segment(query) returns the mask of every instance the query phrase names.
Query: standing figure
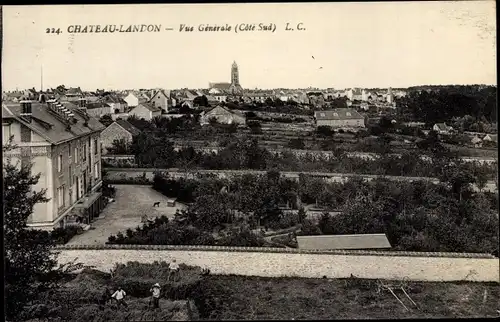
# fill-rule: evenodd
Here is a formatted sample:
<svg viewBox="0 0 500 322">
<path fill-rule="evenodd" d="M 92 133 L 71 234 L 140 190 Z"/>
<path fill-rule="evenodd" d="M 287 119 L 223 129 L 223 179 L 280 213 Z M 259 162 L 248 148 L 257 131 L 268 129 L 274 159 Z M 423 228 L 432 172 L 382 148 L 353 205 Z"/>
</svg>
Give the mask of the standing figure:
<svg viewBox="0 0 500 322">
<path fill-rule="evenodd" d="M 117 291 L 110 297 L 114 298 L 117 302 L 118 307 L 119 309 L 122 304 L 125 308 L 128 308 L 128 306 L 124 299 L 125 295 L 126 297 L 126 293 L 120 286 Z"/>
<path fill-rule="evenodd" d="M 157 284 L 154 284 L 150 291 L 152 294 L 153 309 L 154 308 L 159 308 L 160 291 L 160 287 L 159 283 L 155 283 Z"/>
<path fill-rule="evenodd" d="M 174 281 L 176 280 L 179 273 L 179 266 L 174 258 L 171 264 L 170 262 L 169 269 L 170 267 L 169 273 L 168 280 L 170 280 L 170 276 L 172 276 Z"/>
</svg>

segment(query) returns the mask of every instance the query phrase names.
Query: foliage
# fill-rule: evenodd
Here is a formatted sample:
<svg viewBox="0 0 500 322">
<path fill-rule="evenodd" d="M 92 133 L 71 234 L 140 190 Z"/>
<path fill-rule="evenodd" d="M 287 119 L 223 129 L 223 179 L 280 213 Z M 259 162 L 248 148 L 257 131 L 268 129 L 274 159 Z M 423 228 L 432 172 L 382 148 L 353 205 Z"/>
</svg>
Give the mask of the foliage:
<svg viewBox="0 0 500 322">
<path fill-rule="evenodd" d="M 59 321 L 149 321 L 186 320 L 192 318 L 186 305 L 186 300 L 199 290 L 199 285 L 203 279 L 200 268 L 180 264 L 181 273 L 177 281 L 167 281 L 169 264 L 164 262 L 145 263 L 130 262 L 116 265 L 111 274 L 85 268 L 82 272 L 75 275 L 60 288 L 41 293 L 38 300 L 34 302 L 21 313 L 24 320 L 32 319 Z M 114 302 L 103 303 L 102 298 L 106 289 L 112 292 L 119 286 L 123 287 L 127 294 L 125 299 L 128 305 L 127 310 L 120 310 Z M 162 288 L 160 310 L 150 310 L 150 287 L 156 283 L 160 283 Z"/>
<path fill-rule="evenodd" d="M 465 193 L 464 185 L 467 181 L 461 177 L 449 177 L 453 182 L 448 186 L 444 184 L 435 185 L 430 183 L 420 182 L 409 183 L 403 182 L 394 182 L 380 179 L 367 183 L 348 182 L 352 187 L 344 186 L 342 194 L 350 194 L 341 207 L 341 214 L 333 216 L 326 213 L 321 216 L 318 224 L 305 220 L 302 229 L 302 235 L 327 234 L 353 234 L 386 233 L 393 248 L 397 250 L 443 252 L 476 252 L 491 253 L 498 249 L 498 227 L 497 205 L 483 193 Z M 454 191 L 461 188 L 462 193 L 461 197 Z"/>
<path fill-rule="evenodd" d="M 113 154 L 120 155 L 127 155 L 131 154 L 131 144 L 126 140 L 122 138 L 123 139 L 116 139 L 112 142 L 112 146 L 108 147 L 107 150 L 108 154 L 115 155 Z"/>
<path fill-rule="evenodd" d="M 408 94 L 399 100 L 398 104 L 402 109 L 402 113 L 411 115 L 416 120 L 421 120 L 429 124 L 441 122 L 445 122 L 455 117 L 473 117 L 466 120 L 462 127 L 463 129 L 470 128 L 474 123 L 472 119 L 477 120 L 482 120 L 490 123 L 495 122 L 497 117 L 496 98 L 496 86 L 469 86 L 454 86 L 435 88 L 431 88 L 423 90 L 410 88 Z M 481 129 L 477 126 L 476 131 Z"/>
<path fill-rule="evenodd" d="M 102 124 L 106 126 L 106 127 L 110 125 L 114 122 L 110 114 L 106 114 L 102 116 L 101 116 L 99 120 Z"/>
<path fill-rule="evenodd" d="M 44 190 L 36 192 L 31 189 L 39 180 L 41 174 L 31 175 L 31 166 L 18 167 L 9 160 L 4 160 L 3 172 L 4 186 L 4 247 L 5 272 L 4 277 L 6 297 L 6 317 L 13 320 L 28 301 L 36 298 L 38 292 L 48 286 L 48 282 L 43 281 L 42 276 L 48 274 L 54 267 L 56 263 L 55 254 L 51 252 L 53 242 L 48 232 L 27 228 L 27 222 L 36 204 L 48 202 Z M 2 148 L 4 153 L 14 148 L 10 142 Z"/>
<path fill-rule="evenodd" d="M 65 244 L 71 240 L 71 238 L 78 234 L 82 232 L 82 228 L 77 226 L 67 226 L 69 227 L 60 228 L 60 227 L 56 228 L 52 231 L 51 231 L 50 235 L 55 244 Z"/>
<path fill-rule="evenodd" d="M 289 148 L 294 149 L 304 149 L 305 147 L 305 145 L 303 139 L 299 138 L 297 138 L 289 141 L 288 146 Z"/>
<path fill-rule="evenodd" d="M 326 137 L 330 137 L 335 134 L 334 133 L 333 129 L 329 126 L 318 126 L 316 130 L 316 134 L 317 132 L 318 136 Z"/>
</svg>

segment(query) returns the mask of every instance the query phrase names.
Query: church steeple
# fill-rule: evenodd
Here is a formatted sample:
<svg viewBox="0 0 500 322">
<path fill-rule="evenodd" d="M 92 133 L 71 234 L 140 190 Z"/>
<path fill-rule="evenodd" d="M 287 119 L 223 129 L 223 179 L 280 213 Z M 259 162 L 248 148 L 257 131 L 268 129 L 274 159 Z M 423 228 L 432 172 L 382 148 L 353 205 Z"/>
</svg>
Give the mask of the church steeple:
<svg viewBox="0 0 500 322">
<path fill-rule="evenodd" d="M 232 65 L 231 72 L 231 84 L 235 86 L 239 86 L 239 75 L 238 66 L 234 60 Z"/>
</svg>

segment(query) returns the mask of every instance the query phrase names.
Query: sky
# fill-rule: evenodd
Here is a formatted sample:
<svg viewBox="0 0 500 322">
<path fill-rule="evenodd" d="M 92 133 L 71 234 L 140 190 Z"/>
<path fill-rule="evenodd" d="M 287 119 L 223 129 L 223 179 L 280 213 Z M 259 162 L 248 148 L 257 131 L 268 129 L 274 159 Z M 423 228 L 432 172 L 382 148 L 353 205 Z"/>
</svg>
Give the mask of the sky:
<svg viewBox="0 0 500 322">
<path fill-rule="evenodd" d="M 230 82 L 231 65 L 235 60 L 239 67 L 240 82 L 243 88 L 339 88 L 362 87 L 369 88 L 406 87 L 418 85 L 459 84 L 496 84 L 496 17 L 494 1 L 472 1 L 450 2 L 347 3 L 187 4 L 12 6 L 3 6 L 3 27 L 2 86 L 4 90 L 41 87 L 41 70 L 43 65 L 43 88 L 54 87 L 62 84 L 87 90 L 105 89 L 160 88 L 207 88 L 209 82 Z M 102 25 L 124 25 L 123 30 L 132 24 L 161 24 L 161 32 L 123 33 L 68 33 L 68 25 Z M 232 26 L 230 32 L 202 32 L 197 29 L 202 24 Z M 257 30 L 259 23 L 276 26 L 274 32 Z M 256 30 L 234 32 L 235 26 L 254 25 Z M 193 32 L 179 32 L 180 24 L 195 27 Z M 47 28 L 61 29 L 61 34 L 46 33 Z M 287 23 L 295 30 L 284 30 Z M 299 22 L 305 30 L 297 30 Z"/>
</svg>

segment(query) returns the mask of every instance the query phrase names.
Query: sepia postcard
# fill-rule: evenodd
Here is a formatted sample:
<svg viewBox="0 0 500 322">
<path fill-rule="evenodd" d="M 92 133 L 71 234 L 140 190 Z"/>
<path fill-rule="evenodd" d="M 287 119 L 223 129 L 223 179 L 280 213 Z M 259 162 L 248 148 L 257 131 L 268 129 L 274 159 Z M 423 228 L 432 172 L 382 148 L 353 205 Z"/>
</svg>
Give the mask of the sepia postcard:
<svg viewBox="0 0 500 322">
<path fill-rule="evenodd" d="M 2 6 L 2 116 L 5 321 L 105 321 L 366 319 L 500 317 L 496 3 L 492 1 L 393 1 L 365 2 L 57 5 Z"/>
</svg>

